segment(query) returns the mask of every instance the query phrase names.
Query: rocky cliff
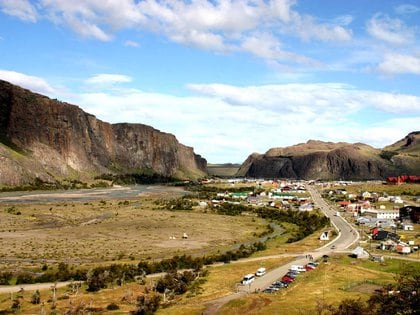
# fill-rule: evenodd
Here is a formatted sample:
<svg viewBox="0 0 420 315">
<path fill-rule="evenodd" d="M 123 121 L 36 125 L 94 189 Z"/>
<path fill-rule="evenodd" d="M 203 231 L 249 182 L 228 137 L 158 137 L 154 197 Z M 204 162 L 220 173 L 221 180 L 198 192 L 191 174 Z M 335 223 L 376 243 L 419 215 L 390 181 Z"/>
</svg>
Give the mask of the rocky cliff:
<svg viewBox="0 0 420 315">
<path fill-rule="evenodd" d="M 310 140 L 306 143 L 283 148 L 272 148 L 264 154 L 252 153 L 241 166 L 237 174 L 239 176 L 266 178 L 322 179 L 327 180 L 350 180 L 383 179 L 389 176 L 405 174 L 420 174 L 420 132 L 413 132 L 403 139 L 392 145 L 386 147 L 382 150 L 360 143 L 351 144 L 347 143 L 335 143 Z"/>
<path fill-rule="evenodd" d="M 110 124 L 100 120 L 76 106 L 48 98 L 0 80 L 0 185 L 17 185 L 31 182 L 36 178 L 46 181 L 53 181 L 58 178 L 89 179 L 96 175 L 109 173 L 116 174 L 157 174 L 162 176 L 182 179 L 202 177 L 206 174 L 206 160 L 194 153 L 192 148 L 180 144 L 174 136 L 141 124 Z"/>
</svg>

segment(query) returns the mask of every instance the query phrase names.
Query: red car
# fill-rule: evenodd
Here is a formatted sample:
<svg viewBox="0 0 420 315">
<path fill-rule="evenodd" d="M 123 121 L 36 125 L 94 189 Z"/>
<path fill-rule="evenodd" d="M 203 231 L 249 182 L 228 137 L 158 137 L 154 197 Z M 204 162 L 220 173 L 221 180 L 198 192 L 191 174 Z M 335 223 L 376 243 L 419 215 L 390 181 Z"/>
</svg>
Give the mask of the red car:
<svg viewBox="0 0 420 315">
<path fill-rule="evenodd" d="M 293 282 L 295 280 L 292 278 L 287 276 L 283 276 L 281 280 L 284 282 L 289 283 Z"/>
</svg>

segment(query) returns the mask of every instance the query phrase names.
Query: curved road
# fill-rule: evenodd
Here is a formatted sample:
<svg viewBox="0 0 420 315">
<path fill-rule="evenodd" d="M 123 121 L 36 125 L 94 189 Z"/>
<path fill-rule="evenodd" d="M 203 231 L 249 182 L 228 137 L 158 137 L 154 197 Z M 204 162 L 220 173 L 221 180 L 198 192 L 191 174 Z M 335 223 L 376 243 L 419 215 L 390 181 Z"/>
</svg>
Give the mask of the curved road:
<svg viewBox="0 0 420 315">
<path fill-rule="evenodd" d="M 278 267 L 268 272 L 263 277 L 257 278 L 251 285 L 239 285 L 237 288 L 237 293 L 214 300 L 207 303 L 207 308 L 204 314 L 209 315 L 217 314 L 221 306 L 230 301 L 238 298 L 248 293 L 259 291 L 264 289 L 287 273 L 291 266 L 292 265 L 306 265 L 309 261 L 306 255 L 311 255 L 314 260 L 320 258 L 324 255 L 329 255 L 335 251 L 342 251 L 347 249 L 355 243 L 359 238 L 359 234 L 345 219 L 340 216 L 335 216 L 336 212 L 331 206 L 327 204 L 316 189 L 312 186 L 306 185 L 307 190 L 310 194 L 315 205 L 330 219 L 332 224 L 337 231 L 338 235 L 334 240 L 323 246 L 310 252 L 300 254 L 296 254 L 296 259 L 289 263 Z M 334 245 L 334 249 L 330 248 Z"/>
</svg>

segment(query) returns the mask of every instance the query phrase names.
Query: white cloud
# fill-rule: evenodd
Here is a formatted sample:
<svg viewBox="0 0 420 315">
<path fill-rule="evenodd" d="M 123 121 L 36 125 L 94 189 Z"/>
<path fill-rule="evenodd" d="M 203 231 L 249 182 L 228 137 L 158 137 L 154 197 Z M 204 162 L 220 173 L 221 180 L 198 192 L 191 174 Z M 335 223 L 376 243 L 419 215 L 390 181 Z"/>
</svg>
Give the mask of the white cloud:
<svg viewBox="0 0 420 315">
<path fill-rule="evenodd" d="M 127 40 L 124 42 L 124 46 L 137 48 L 140 47 L 140 44 L 137 42 L 131 40 Z"/>
<path fill-rule="evenodd" d="M 291 25 L 291 29 L 298 34 L 301 38 L 305 40 L 316 39 L 323 41 L 335 41 L 339 42 L 348 41 L 353 37 L 352 31 L 340 25 L 334 24 L 327 24 L 317 23 L 314 18 L 314 17 L 306 15 L 302 16 L 295 14 L 294 19 L 294 23 Z M 341 24 L 342 21 L 338 22 Z"/>
<path fill-rule="evenodd" d="M 386 74 L 394 75 L 399 74 L 413 74 L 420 75 L 420 57 L 393 53 L 389 53 L 384 56 L 384 60 L 379 64 L 377 68 L 379 72 Z"/>
<path fill-rule="evenodd" d="M 267 54 L 267 44 L 262 52 L 243 44 L 254 40 L 254 35 L 260 33 L 271 37 L 279 44 L 282 36 L 296 36 L 304 40 L 339 41 L 346 41 L 352 38 L 352 31 L 346 28 L 351 22 L 352 16 L 340 16 L 328 23 L 319 22 L 316 17 L 300 14 L 295 8 L 296 0 L 270 0 L 266 1 L 256 0 L 193 1 L 181 0 L 164 1 L 152 0 L 135 1 L 131 0 L 112 1 L 94 0 L 78 0 L 74 1 L 62 0 L 37 0 L 33 6 L 27 1 L 0 0 L 4 11 L 8 14 L 18 15 L 10 11 L 5 11 L 9 6 L 18 7 L 17 3 L 25 4 L 30 8 L 37 8 L 39 16 L 50 20 L 57 24 L 65 25 L 81 36 L 106 41 L 112 40 L 114 34 L 123 29 L 144 30 L 165 36 L 170 40 L 181 44 L 222 53 L 237 51 L 244 51 L 263 59 Z M 269 61 L 274 64 L 281 63 L 308 64 L 308 58 L 273 45 L 269 55 L 275 54 L 277 58 L 269 57 Z M 30 14 L 20 14 L 20 18 L 29 19 Z"/>
<path fill-rule="evenodd" d="M 22 20 L 30 22 L 36 22 L 38 17 L 36 9 L 28 0 L 0 0 L 0 5 L 2 9 L 2 12 L 9 15 L 14 16 Z"/>
<path fill-rule="evenodd" d="M 307 115 L 323 115 L 326 117 L 334 117 L 351 114 L 367 107 L 373 107 L 385 112 L 398 113 L 420 113 L 420 97 L 412 95 L 397 94 L 372 91 L 360 90 L 348 85 L 335 83 L 333 84 L 291 84 L 275 85 L 253 86 L 242 87 L 220 84 L 190 84 L 188 87 L 193 91 L 222 100 L 231 105 L 236 106 L 248 106 L 257 108 L 300 113 Z"/>
<path fill-rule="evenodd" d="M 413 42 L 415 38 L 415 33 L 414 29 L 407 26 L 404 22 L 399 19 L 393 19 L 385 15 L 381 14 L 377 14 L 368 21 L 367 26 L 367 30 L 370 35 L 376 38 L 391 44 L 401 45 Z"/>
<path fill-rule="evenodd" d="M 396 13 L 401 14 L 411 14 L 416 13 L 420 11 L 420 7 L 410 4 L 404 4 L 397 6 L 395 9 Z"/>
<path fill-rule="evenodd" d="M 122 83 L 131 82 L 132 78 L 126 75 L 116 74 L 98 74 L 86 80 L 86 83 L 93 84 L 107 84 Z"/>
<path fill-rule="evenodd" d="M 45 79 L 35 76 L 28 75 L 21 73 L 13 71 L 4 70 L 0 70 L 0 77 L 1 79 L 35 92 L 50 96 L 52 97 L 57 95 L 58 93 L 57 89 L 53 88 Z"/>
</svg>

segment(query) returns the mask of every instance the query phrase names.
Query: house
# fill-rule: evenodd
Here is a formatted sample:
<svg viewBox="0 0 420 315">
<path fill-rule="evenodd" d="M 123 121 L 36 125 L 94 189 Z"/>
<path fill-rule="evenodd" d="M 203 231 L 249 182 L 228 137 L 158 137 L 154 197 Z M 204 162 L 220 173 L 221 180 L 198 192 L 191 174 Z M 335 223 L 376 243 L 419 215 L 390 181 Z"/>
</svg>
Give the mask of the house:
<svg viewBox="0 0 420 315">
<path fill-rule="evenodd" d="M 370 223 L 371 219 L 372 218 L 366 217 L 360 217 L 355 221 L 361 225 L 367 224 Z"/>
<path fill-rule="evenodd" d="M 372 196 L 370 192 L 366 191 L 362 193 L 362 195 L 363 199 L 367 200 L 365 199 L 370 199 Z"/>
<path fill-rule="evenodd" d="M 396 242 L 392 240 L 387 240 L 383 242 L 381 242 L 380 249 L 383 250 L 394 250 L 397 245 L 397 242 Z"/>
<path fill-rule="evenodd" d="M 412 231 L 414 230 L 414 226 L 410 224 L 402 224 L 402 229 L 406 231 Z"/>
<path fill-rule="evenodd" d="M 395 219 L 399 218 L 400 213 L 399 210 L 388 210 L 378 209 L 380 210 L 374 209 L 370 209 L 363 212 L 366 214 L 368 214 L 375 218 L 380 219 Z"/>
<path fill-rule="evenodd" d="M 401 237 L 397 234 L 389 231 L 381 230 L 378 228 L 373 228 L 372 231 L 372 239 L 377 240 L 383 240 L 390 239 L 396 241 L 398 241 L 400 238 Z"/>
<path fill-rule="evenodd" d="M 411 249 L 409 245 L 405 243 L 401 242 L 399 243 L 398 243 L 396 247 L 396 251 L 401 254 L 407 254 L 411 253 Z"/>
<path fill-rule="evenodd" d="M 359 259 L 365 259 L 369 258 L 369 253 L 361 247 L 359 246 L 352 251 L 351 256 L 352 256 Z"/>
<path fill-rule="evenodd" d="M 306 204 L 301 204 L 303 205 L 299 206 L 299 210 L 302 211 L 311 211 L 315 208 L 314 207 L 312 203 L 304 203 Z"/>
<path fill-rule="evenodd" d="M 323 241 L 329 240 L 329 231 L 326 231 L 322 232 L 321 237 L 320 235 L 320 240 Z"/>
</svg>

